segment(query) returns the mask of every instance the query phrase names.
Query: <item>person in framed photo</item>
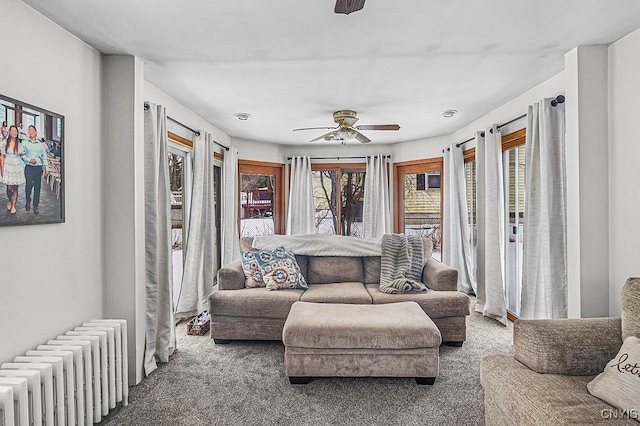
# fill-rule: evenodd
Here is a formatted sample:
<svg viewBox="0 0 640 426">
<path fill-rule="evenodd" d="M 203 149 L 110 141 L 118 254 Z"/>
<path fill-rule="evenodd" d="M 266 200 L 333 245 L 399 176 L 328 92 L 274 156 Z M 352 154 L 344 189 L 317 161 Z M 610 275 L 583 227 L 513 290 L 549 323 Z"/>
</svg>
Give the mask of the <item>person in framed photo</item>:
<svg viewBox="0 0 640 426">
<path fill-rule="evenodd" d="M 18 139 L 19 135 L 17 126 L 11 126 L 8 131 L 8 137 L 0 147 L 0 151 L 2 159 L 0 162 L 0 171 L 2 176 L 2 180 L 6 186 L 6 192 L 8 199 L 7 206 L 7 211 L 12 214 L 16 214 L 16 204 L 18 196 L 19 186 L 25 183 L 24 165 L 21 157 L 24 153 L 22 145 Z"/>
<path fill-rule="evenodd" d="M 34 125 L 30 125 L 27 130 L 29 137 L 22 142 L 23 153 L 22 159 L 25 165 L 24 172 L 26 183 L 26 211 L 29 211 L 31 207 L 32 196 L 33 194 L 33 211 L 35 215 L 39 214 L 39 209 L 40 195 L 43 171 L 45 176 L 48 176 L 49 170 L 46 156 L 48 148 L 46 144 L 37 138 L 37 130 Z"/>
</svg>

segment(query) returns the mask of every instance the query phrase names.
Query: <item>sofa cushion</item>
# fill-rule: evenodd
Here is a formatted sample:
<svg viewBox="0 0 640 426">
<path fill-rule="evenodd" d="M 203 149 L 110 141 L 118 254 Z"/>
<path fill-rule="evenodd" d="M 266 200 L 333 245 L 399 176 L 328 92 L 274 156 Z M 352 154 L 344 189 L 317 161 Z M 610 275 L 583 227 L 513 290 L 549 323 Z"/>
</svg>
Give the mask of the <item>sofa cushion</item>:
<svg viewBox="0 0 640 426">
<path fill-rule="evenodd" d="M 640 278 L 636 277 L 628 279 L 622 291 L 622 338 L 625 339 L 630 336 L 634 336 L 640 338 Z"/>
<path fill-rule="evenodd" d="M 372 304 L 372 300 L 363 283 L 355 282 L 344 282 L 342 283 L 311 284 L 301 297 L 299 301 L 321 303 L 333 303 L 356 304 Z"/>
<path fill-rule="evenodd" d="M 309 256 L 308 276 L 310 284 L 318 284 L 344 282 L 364 282 L 363 262 L 361 257 L 329 256 Z"/>
<path fill-rule="evenodd" d="M 213 315 L 242 317 L 286 318 L 293 303 L 299 300 L 305 290 L 285 289 L 277 291 L 268 291 L 264 288 L 244 288 L 246 289 L 234 290 L 216 291 L 211 294 L 210 301 L 211 312 Z"/>
<path fill-rule="evenodd" d="M 364 284 L 376 283 L 380 283 L 381 259 L 380 255 L 375 257 L 363 257 L 364 279 Z"/>
<path fill-rule="evenodd" d="M 589 392 L 598 398 L 622 410 L 630 410 L 640 414 L 640 338 L 633 336 L 629 336 L 624 342 L 619 352 L 606 366 L 603 372 L 587 385 Z"/>
<path fill-rule="evenodd" d="M 294 304 L 283 330 L 283 341 L 286 347 L 313 348 L 360 349 L 397 349 L 434 348 L 440 346 L 441 340 L 440 332 L 431 319 L 414 303 L 409 302 L 387 305 L 328 304 L 299 302 Z"/>
<path fill-rule="evenodd" d="M 470 315 L 470 299 L 466 294 L 456 291 L 440 291 L 428 290 L 428 292 L 396 294 L 387 294 L 380 291 L 377 284 L 367 284 L 366 288 L 370 295 L 374 304 L 384 304 L 400 302 L 413 301 L 419 304 L 426 314 L 431 318 L 440 318 L 462 316 Z"/>
<path fill-rule="evenodd" d="M 529 369 L 509 355 L 489 355 L 481 359 L 480 370 L 480 380 L 485 392 L 486 405 L 492 405 L 484 410 L 494 413 L 503 413 L 503 417 L 486 424 L 506 424 L 555 425 L 571 424 L 575 425 L 600 424 L 637 424 L 634 420 L 622 419 L 615 421 L 610 418 L 604 418 L 602 413 L 609 414 L 613 407 L 589 394 L 586 385 L 594 376 L 570 376 L 551 374 L 539 374 Z"/>
</svg>

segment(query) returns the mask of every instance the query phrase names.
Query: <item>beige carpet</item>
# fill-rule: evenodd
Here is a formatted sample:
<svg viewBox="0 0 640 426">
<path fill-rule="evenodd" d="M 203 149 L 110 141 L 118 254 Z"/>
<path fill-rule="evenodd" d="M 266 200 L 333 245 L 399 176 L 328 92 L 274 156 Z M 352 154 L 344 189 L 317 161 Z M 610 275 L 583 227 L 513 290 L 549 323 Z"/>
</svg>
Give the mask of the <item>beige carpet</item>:
<svg viewBox="0 0 640 426">
<path fill-rule="evenodd" d="M 306 385 L 290 385 L 283 371 L 284 348 L 280 342 L 233 342 L 227 345 L 217 345 L 208 337 L 187 336 L 184 323 L 178 327 L 178 348 L 170 363 L 163 365 L 139 385 L 130 389 L 129 407 L 115 409 L 100 425 L 365 425 L 484 425 L 483 391 L 479 379 L 479 360 L 485 354 L 511 352 L 512 329 L 474 313 L 467 318 L 468 338 L 462 348 L 440 347 L 440 375 L 433 386 L 418 386 L 413 379 L 351 378 L 317 379 Z"/>
</svg>

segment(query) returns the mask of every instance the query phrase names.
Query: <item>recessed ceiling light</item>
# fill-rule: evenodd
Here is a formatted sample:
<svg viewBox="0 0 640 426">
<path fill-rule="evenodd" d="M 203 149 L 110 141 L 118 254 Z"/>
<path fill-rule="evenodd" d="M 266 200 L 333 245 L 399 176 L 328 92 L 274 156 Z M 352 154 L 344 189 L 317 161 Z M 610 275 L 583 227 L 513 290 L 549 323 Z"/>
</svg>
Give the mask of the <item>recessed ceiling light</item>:
<svg viewBox="0 0 640 426">
<path fill-rule="evenodd" d="M 247 119 L 251 118 L 251 114 L 243 112 L 239 113 L 236 113 L 235 115 L 239 120 L 244 121 L 249 120 Z"/>
<path fill-rule="evenodd" d="M 457 112 L 457 110 L 446 110 L 441 112 L 441 115 L 446 118 L 450 118 L 454 116 Z"/>
</svg>

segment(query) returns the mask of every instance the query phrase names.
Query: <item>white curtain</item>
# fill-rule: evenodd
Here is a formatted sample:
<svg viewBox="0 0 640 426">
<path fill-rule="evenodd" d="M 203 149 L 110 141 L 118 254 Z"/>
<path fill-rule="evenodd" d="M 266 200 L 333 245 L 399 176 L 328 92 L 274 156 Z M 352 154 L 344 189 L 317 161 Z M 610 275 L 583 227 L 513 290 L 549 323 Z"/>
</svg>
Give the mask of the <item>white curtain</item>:
<svg viewBox="0 0 640 426">
<path fill-rule="evenodd" d="M 222 264 L 223 266 L 239 258 L 240 247 L 239 238 L 238 214 L 239 210 L 238 153 L 237 149 L 233 146 L 224 154 L 223 171 L 223 207 L 221 212 L 222 230 Z"/>
<path fill-rule="evenodd" d="M 145 249 L 146 315 L 145 333 L 146 341 L 144 360 L 145 375 L 148 375 L 157 368 L 156 362 L 168 362 L 176 346 L 172 288 L 172 252 L 168 165 L 166 114 L 166 110 L 162 105 L 150 104 L 144 115 L 144 169 L 145 223 Z"/>
<path fill-rule="evenodd" d="M 476 133 L 477 196 L 477 229 L 478 233 L 477 252 L 477 274 L 476 311 L 488 317 L 493 318 L 506 325 L 505 284 L 505 217 L 504 190 L 501 137 L 498 129 L 496 125 L 486 129 L 483 136 L 481 132 Z"/>
<path fill-rule="evenodd" d="M 552 98 L 548 98 L 529 107 L 526 135 L 525 233 L 523 263 L 523 283 L 521 305 L 521 317 L 529 319 L 560 318 L 567 317 L 566 203 L 565 111 L 564 104 L 551 105 Z"/>
<path fill-rule="evenodd" d="M 182 285 L 177 305 L 176 312 L 179 317 L 189 317 L 207 309 L 207 300 L 212 288 L 215 274 L 216 242 L 215 212 L 214 189 L 213 142 L 209 133 L 205 132 L 194 141 L 193 181 L 192 186 L 188 237 L 186 243 L 186 253 L 182 281 Z"/>
<path fill-rule="evenodd" d="M 458 270 L 458 290 L 469 294 L 477 292 L 477 285 L 473 270 L 472 259 L 472 249 L 470 240 L 466 182 L 465 175 L 465 166 L 462 150 L 453 144 L 444 152 L 444 213 L 443 224 L 446 241 L 443 245 L 443 262 L 448 265 Z"/>
<path fill-rule="evenodd" d="M 363 213 L 363 238 L 380 238 L 383 234 L 392 232 L 388 174 L 388 160 L 386 155 L 367 156 L 364 192 Z"/>
<path fill-rule="evenodd" d="M 309 156 L 294 156 L 291 161 L 290 184 L 286 233 L 288 235 L 302 235 L 315 233 L 315 211 L 313 195 L 311 160 Z"/>
</svg>

